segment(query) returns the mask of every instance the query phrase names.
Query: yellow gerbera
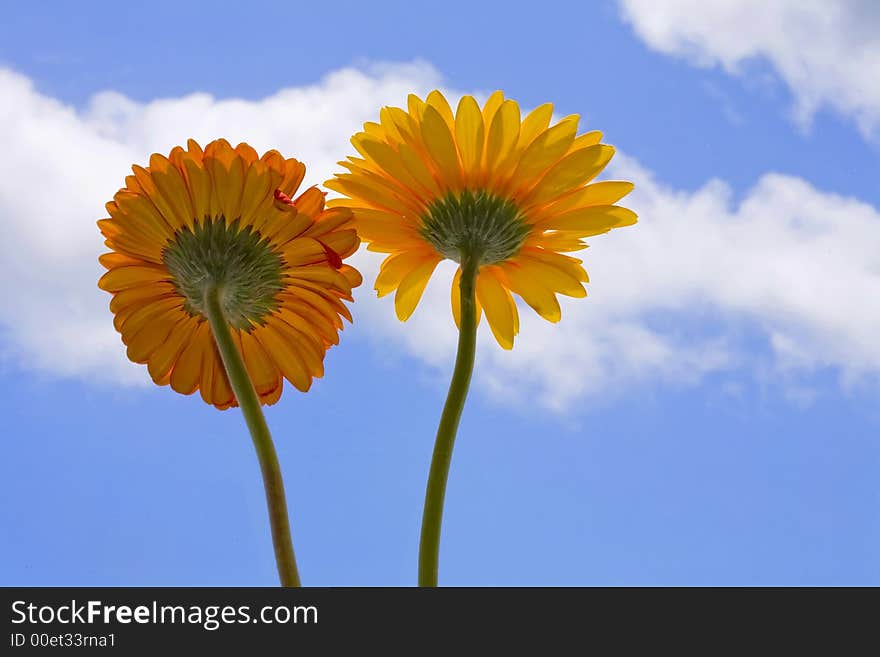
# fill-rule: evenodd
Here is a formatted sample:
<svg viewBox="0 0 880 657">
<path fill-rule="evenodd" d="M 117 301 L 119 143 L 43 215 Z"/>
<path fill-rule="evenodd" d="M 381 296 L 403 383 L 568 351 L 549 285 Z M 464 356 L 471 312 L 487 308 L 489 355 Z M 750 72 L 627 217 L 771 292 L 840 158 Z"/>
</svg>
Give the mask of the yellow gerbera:
<svg viewBox="0 0 880 657">
<path fill-rule="evenodd" d="M 152 154 L 147 168 L 135 166 L 125 185 L 106 206 L 110 217 L 97 222 L 112 252 L 100 256 L 100 262 L 109 270 L 99 281 L 100 288 L 114 294 L 109 306 L 131 361 L 146 364 L 153 381 L 187 395 L 200 390 L 203 400 L 223 410 L 237 403 L 204 312 L 206 283 L 220 290 L 220 306 L 262 404 L 273 404 L 281 395 L 284 378 L 304 392 L 323 371 L 323 359 L 328 346 L 337 343 L 342 318 L 352 319 L 342 300 L 352 300 L 351 289 L 361 283 L 359 272 L 341 262 L 359 246 L 350 211 L 341 207 L 325 209 L 324 193 L 313 186 L 291 201 L 303 178 L 305 165 L 271 150 L 261 157 L 246 143 L 233 148 L 225 139 L 211 142 L 204 150 L 191 139 L 186 150 L 176 146 L 167 157 Z"/>
<path fill-rule="evenodd" d="M 482 108 L 472 96 L 462 97 L 455 114 L 439 90 L 431 92 L 425 100 L 410 94 L 407 109 L 384 107 L 377 123 L 368 123 L 351 140 L 360 155 L 339 163 L 350 170 L 325 184 L 347 197 L 330 203 L 351 206 L 358 232 L 370 250 L 390 254 L 384 261 L 374 285 L 380 297 L 396 290 L 395 309 L 403 322 L 412 315 L 437 264 L 446 257 L 460 263 L 452 285 L 452 310 L 460 334 L 450 387 L 438 427 L 426 491 L 419 550 L 419 585 L 437 586 L 443 504 L 454 443 L 469 388 L 475 358 L 477 326 L 484 311 L 497 343 L 509 350 L 519 329 L 518 310 L 511 293 L 517 294 L 543 317 L 556 323 L 561 317 L 557 294 L 584 298 L 587 275 L 578 259 L 562 254 L 586 248 L 583 238 L 637 222 L 634 212 L 614 204 L 633 189 L 632 183 L 614 181 L 591 183 L 612 158 L 615 149 L 602 143 L 598 130 L 577 136 L 578 116 L 567 116 L 551 127 L 552 104 L 541 105 L 522 120 L 518 104 L 496 90 Z"/>
<path fill-rule="evenodd" d="M 479 271 L 476 283 L 477 322 L 481 307 L 500 346 L 510 349 L 520 326 L 513 291 L 545 319 L 557 323 L 561 316 L 557 294 L 583 298 L 588 277 L 579 259 L 561 254 L 586 248 L 583 238 L 635 223 L 636 213 L 614 204 L 633 189 L 632 183 L 613 181 L 590 183 L 610 161 L 615 149 L 600 142 L 602 134 L 596 130 L 577 136 L 578 116 L 572 114 L 550 127 L 552 104 L 541 105 L 521 120 L 519 105 L 496 90 L 481 109 L 473 96 L 463 96 L 455 113 L 440 91 L 430 92 L 425 101 L 410 94 L 407 109 L 384 107 L 378 123 L 369 123 L 350 140 L 360 155 L 339 163 L 350 170 L 325 184 L 348 198 L 336 202 L 353 207 L 358 233 L 372 251 L 389 253 L 374 284 L 380 297 L 396 290 L 395 306 L 398 317 L 405 321 L 413 312 L 438 262 L 446 257 L 461 262 L 462 250 L 479 253 Z M 459 269 L 452 287 L 452 309 L 457 325 L 460 321 Z"/>
</svg>

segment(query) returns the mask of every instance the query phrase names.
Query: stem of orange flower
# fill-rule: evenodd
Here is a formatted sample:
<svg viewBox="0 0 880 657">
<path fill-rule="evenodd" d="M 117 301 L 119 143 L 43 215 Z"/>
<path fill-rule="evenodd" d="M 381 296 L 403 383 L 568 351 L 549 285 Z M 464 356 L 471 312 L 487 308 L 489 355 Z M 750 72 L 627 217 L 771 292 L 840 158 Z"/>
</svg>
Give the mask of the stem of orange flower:
<svg viewBox="0 0 880 657">
<path fill-rule="evenodd" d="M 418 585 L 424 587 L 436 587 L 438 583 L 439 552 L 443 509 L 448 476 L 454 443 L 473 372 L 475 356 L 477 325 L 475 289 L 480 257 L 478 253 L 463 253 L 461 261 L 460 294 L 461 306 L 458 348 L 453 374 L 446 401 L 438 428 L 427 485 L 421 530 L 418 573 Z"/>
<path fill-rule="evenodd" d="M 242 411 L 256 450 L 263 478 L 275 555 L 281 586 L 286 587 L 299 587 L 300 583 L 291 536 L 287 506 L 282 476 L 273 441 L 255 389 L 246 368 L 242 357 L 233 339 L 230 327 L 223 313 L 221 300 L 222 289 L 215 285 L 208 285 L 205 291 L 205 310 L 232 389 Z"/>
</svg>

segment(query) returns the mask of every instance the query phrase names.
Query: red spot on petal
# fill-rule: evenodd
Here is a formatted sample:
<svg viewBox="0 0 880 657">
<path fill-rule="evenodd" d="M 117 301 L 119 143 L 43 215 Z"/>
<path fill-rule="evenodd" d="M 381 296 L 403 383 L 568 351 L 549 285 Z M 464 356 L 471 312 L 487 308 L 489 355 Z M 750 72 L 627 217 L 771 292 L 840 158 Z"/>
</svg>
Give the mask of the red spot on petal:
<svg viewBox="0 0 880 657">
<path fill-rule="evenodd" d="M 276 200 L 281 202 L 294 208 L 294 203 L 290 197 L 283 193 L 280 189 L 275 189 L 274 196 Z"/>
<path fill-rule="evenodd" d="M 339 270 L 343 266 L 343 262 L 341 257 L 332 249 L 319 239 L 316 238 L 316 240 L 323 248 L 327 257 L 329 264 L 335 269 Z"/>
</svg>

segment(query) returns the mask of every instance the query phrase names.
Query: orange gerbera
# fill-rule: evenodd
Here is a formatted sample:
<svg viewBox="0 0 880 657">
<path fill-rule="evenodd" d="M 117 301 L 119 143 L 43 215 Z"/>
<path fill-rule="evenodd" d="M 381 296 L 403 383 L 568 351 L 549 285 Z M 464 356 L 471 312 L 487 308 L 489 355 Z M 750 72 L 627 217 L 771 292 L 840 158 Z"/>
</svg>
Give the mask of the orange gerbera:
<svg viewBox="0 0 880 657">
<path fill-rule="evenodd" d="M 221 410 L 237 404 L 205 314 L 205 295 L 208 284 L 218 291 L 221 309 L 262 404 L 271 404 L 279 400 L 285 378 L 302 392 L 309 389 L 313 378 L 323 375 L 323 359 L 328 346 L 338 343 L 341 317 L 352 320 L 343 300 L 352 301 L 351 290 L 362 282 L 359 272 L 341 261 L 356 251 L 359 241 L 352 224 L 352 213 L 344 207 L 325 209 L 324 193 L 311 186 L 292 201 L 306 171 L 303 164 L 270 150 L 261 157 L 246 143 L 233 148 L 226 140 L 212 141 L 204 150 L 190 139 L 186 150 L 176 146 L 167 157 L 152 154 L 147 168 L 135 166 L 125 185 L 106 206 L 110 217 L 97 222 L 111 251 L 99 258 L 107 269 L 98 286 L 114 295 L 109 305 L 131 361 L 146 364 L 153 381 L 187 395 L 199 390 L 203 399 Z"/>
</svg>

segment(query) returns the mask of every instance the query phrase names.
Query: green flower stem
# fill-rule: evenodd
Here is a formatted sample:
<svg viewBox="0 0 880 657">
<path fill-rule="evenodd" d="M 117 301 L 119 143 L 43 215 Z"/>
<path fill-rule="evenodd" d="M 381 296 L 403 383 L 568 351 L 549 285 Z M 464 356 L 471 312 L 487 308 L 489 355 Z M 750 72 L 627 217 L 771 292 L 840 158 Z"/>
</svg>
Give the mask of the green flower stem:
<svg viewBox="0 0 880 657">
<path fill-rule="evenodd" d="M 439 548 L 444 500 L 453 447 L 472 376 L 475 357 L 477 325 L 475 289 L 480 257 L 478 253 L 463 253 L 461 261 L 460 293 L 461 304 L 459 342 L 453 374 L 437 433 L 427 485 L 420 539 L 418 584 L 424 587 L 436 587 L 438 583 Z"/>
<path fill-rule="evenodd" d="M 254 444 L 262 473 L 266 496 L 276 561 L 282 587 L 300 587 L 300 582 L 292 542 L 282 475 L 271 435 L 259 402 L 257 394 L 231 333 L 229 324 L 224 315 L 221 302 L 222 288 L 216 285 L 206 287 L 204 298 L 204 311 L 208 319 L 232 388 L 243 414 Z"/>
</svg>

